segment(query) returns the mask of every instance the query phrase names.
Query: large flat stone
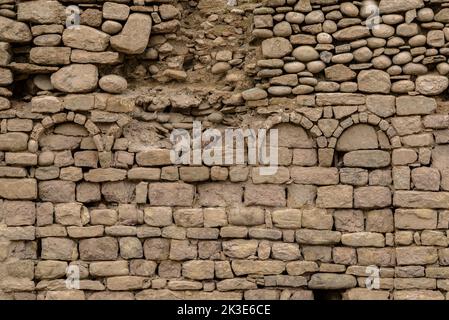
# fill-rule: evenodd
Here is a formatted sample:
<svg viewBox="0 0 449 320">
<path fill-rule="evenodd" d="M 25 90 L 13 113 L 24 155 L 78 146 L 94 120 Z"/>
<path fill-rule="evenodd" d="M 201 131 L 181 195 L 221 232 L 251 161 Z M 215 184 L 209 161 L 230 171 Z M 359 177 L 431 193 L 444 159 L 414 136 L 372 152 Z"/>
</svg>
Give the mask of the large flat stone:
<svg viewBox="0 0 449 320">
<path fill-rule="evenodd" d="M 410 115 L 422 115 L 431 114 L 437 107 L 435 99 L 422 96 L 401 96 L 396 99 L 397 115 L 401 116 Z"/>
<path fill-rule="evenodd" d="M 98 79 L 98 70 L 96 66 L 91 64 L 73 64 L 66 67 L 61 68 L 51 76 L 51 82 L 54 87 L 59 90 L 63 92 L 74 93 L 80 93 L 89 92 L 93 90 L 97 87 Z"/>
<path fill-rule="evenodd" d="M 13 200 L 32 200 L 37 198 L 37 183 L 35 179 L 0 179 L 0 197 L 3 198 Z"/>
<path fill-rule="evenodd" d="M 437 223 L 438 215 L 437 211 L 429 209 L 397 209 L 394 215 L 395 227 L 398 229 L 410 229 L 415 230 L 434 229 L 437 227 Z"/>
<path fill-rule="evenodd" d="M 107 34 L 94 28 L 87 26 L 80 25 L 76 28 L 65 29 L 63 33 L 62 38 L 64 45 L 70 47 L 90 51 L 100 52 L 105 51 L 109 44 L 110 36 Z"/>
<path fill-rule="evenodd" d="M 357 281 L 355 277 L 351 275 L 344 274 L 322 273 L 312 274 L 311 280 L 309 281 L 308 286 L 311 289 L 315 289 L 334 290 L 352 288 L 356 287 Z"/>
<path fill-rule="evenodd" d="M 380 13 L 385 14 L 400 12 L 403 12 L 415 9 L 421 8 L 425 5 L 424 4 L 423 0 L 381 0 L 379 6 Z"/>
<path fill-rule="evenodd" d="M 66 17 L 65 11 L 65 7 L 61 3 L 57 1 L 52 1 L 41 0 L 37 1 L 31 1 L 21 2 L 17 4 L 17 19 L 20 21 L 31 22 L 37 24 L 60 24 L 65 21 Z"/>
<path fill-rule="evenodd" d="M 449 192 L 431 192 L 409 191 L 396 191 L 394 195 L 394 204 L 396 207 L 409 208 L 419 208 L 442 209 L 449 209 Z"/>
<path fill-rule="evenodd" d="M 32 40 L 32 35 L 30 29 L 26 23 L 20 22 L 1 16 L 0 17 L 0 41 L 4 41 L 14 43 L 24 43 L 28 42 Z"/>
<path fill-rule="evenodd" d="M 0 151 L 11 151 L 15 152 L 19 151 L 23 151 L 27 150 L 28 144 L 28 137 L 26 134 L 22 133 L 14 133 L 10 133 L 0 134 Z"/>
<path fill-rule="evenodd" d="M 148 44 L 151 32 L 152 20 L 150 16 L 145 14 L 138 13 L 134 13 L 129 16 L 127 21 L 121 32 L 117 35 L 111 37 L 111 47 L 117 51 L 122 52 L 128 54 L 139 54 L 143 53 Z"/>
<path fill-rule="evenodd" d="M 50 65 L 66 65 L 70 63 L 71 49 L 66 47 L 33 47 L 30 52 L 30 61 L 37 64 Z"/>
<path fill-rule="evenodd" d="M 346 153 L 343 158 L 344 165 L 348 167 L 378 168 L 386 167 L 390 165 L 390 155 L 388 152 L 379 150 L 362 150 L 358 151 L 354 151 Z"/>
</svg>

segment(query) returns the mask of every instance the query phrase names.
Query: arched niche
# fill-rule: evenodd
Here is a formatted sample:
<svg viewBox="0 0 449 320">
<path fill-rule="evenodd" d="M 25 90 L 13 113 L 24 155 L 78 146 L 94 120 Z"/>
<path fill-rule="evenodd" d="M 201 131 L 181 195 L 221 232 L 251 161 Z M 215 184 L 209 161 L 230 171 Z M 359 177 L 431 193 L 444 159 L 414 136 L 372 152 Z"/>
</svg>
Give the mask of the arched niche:
<svg viewBox="0 0 449 320">
<path fill-rule="evenodd" d="M 385 132 L 369 124 L 356 124 L 346 129 L 337 140 L 335 151 L 335 166 L 338 167 L 358 168 L 371 169 L 377 169 L 389 167 L 391 164 L 391 144 Z"/>
<path fill-rule="evenodd" d="M 309 135 L 305 129 L 298 125 L 289 123 L 282 123 L 273 127 L 272 129 L 278 129 L 278 135 L 279 147 L 294 148 L 307 149 L 311 149 L 316 147 L 316 143 Z"/>
</svg>

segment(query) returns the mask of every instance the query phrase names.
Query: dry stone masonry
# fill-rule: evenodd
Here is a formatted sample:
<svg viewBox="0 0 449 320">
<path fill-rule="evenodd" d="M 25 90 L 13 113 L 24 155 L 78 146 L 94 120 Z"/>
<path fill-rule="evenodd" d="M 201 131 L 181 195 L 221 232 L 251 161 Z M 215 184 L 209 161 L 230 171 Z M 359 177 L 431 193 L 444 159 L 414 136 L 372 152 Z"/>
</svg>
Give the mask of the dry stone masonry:
<svg viewBox="0 0 449 320">
<path fill-rule="evenodd" d="M 449 299 L 449 36 L 449 0 L 384 0 L 376 1 L 312 0 L 190 0 L 72 0 L 0 0 L 0 299 L 295 299 Z M 174 165 L 170 159 L 172 129 L 192 129 L 194 121 L 200 121 L 203 129 L 256 128 L 279 129 L 279 167 L 275 175 L 263 176 L 255 165 Z M 367 288 L 373 275 L 366 270 L 378 270 L 380 286 Z M 79 278 L 79 288 L 66 285 L 72 269 Z"/>
</svg>

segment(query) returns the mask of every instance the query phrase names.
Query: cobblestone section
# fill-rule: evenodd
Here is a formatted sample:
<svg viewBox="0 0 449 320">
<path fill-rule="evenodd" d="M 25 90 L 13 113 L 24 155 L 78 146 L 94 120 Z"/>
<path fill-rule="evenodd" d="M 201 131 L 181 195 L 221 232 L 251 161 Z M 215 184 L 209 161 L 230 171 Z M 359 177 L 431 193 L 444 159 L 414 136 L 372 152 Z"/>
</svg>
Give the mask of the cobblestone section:
<svg viewBox="0 0 449 320">
<path fill-rule="evenodd" d="M 379 15 L 365 2 L 329 0 L 283 0 L 251 1 L 200 0 L 34 1 L 0 0 L 0 298 L 5 299 L 346 299 L 447 299 L 449 290 L 449 105 L 446 99 L 449 82 L 449 0 L 383 0 L 375 2 Z M 279 130 L 279 169 L 274 176 L 261 176 L 257 166 L 176 166 L 171 163 L 169 134 L 173 128 L 191 129 L 194 120 L 206 128 L 275 128 Z M 69 270 L 79 270 L 79 288 L 66 287 Z M 368 271 L 379 268 L 380 286 L 369 290 L 366 283 L 376 283 Z"/>
</svg>

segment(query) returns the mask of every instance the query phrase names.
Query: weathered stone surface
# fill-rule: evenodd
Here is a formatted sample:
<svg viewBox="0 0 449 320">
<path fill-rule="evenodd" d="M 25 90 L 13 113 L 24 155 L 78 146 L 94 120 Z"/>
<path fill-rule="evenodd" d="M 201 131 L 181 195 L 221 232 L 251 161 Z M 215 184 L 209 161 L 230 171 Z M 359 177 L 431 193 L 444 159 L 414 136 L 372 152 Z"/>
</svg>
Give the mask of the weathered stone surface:
<svg viewBox="0 0 449 320">
<path fill-rule="evenodd" d="M 433 192 L 407 191 L 396 191 L 394 195 L 394 205 L 398 207 L 409 208 L 426 208 L 435 209 L 440 208 L 444 209 L 449 208 L 449 193 L 445 192 L 441 192 L 437 193 Z"/>
<path fill-rule="evenodd" d="M 346 300 L 388 300 L 390 295 L 391 294 L 387 291 L 377 290 L 371 290 L 364 288 L 352 288 L 354 289 L 347 290 L 343 295 L 343 299 Z"/>
<path fill-rule="evenodd" d="M 354 26 L 346 28 L 345 28 L 334 33 L 333 36 L 336 40 L 343 41 L 350 41 L 370 36 L 370 33 L 368 29 L 364 27 L 360 26 Z"/>
<path fill-rule="evenodd" d="M 382 208 L 390 206 L 392 202 L 391 190 L 387 187 L 379 187 L 372 186 L 368 187 L 362 187 L 354 189 L 354 208 Z"/>
<path fill-rule="evenodd" d="M 55 113 L 60 111 L 63 107 L 61 102 L 58 98 L 50 96 L 41 96 L 37 97 L 34 97 L 31 102 L 32 111 L 35 112 L 42 112 Z"/>
<path fill-rule="evenodd" d="M 159 227 L 171 225 L 173 223 L 172 210 L 170 207 L 155 207 L 151 208 L 146 208 L 145 211 L 144 219 L 145 223 L 151 226 L 157 226 Z"/>
<path fill-rule="evenodd" d="M 390 163 L 390 155 L 387 151 L 373 150 L 364 150 L 362 151 L 355 151 L 349 152 L 344 155 L 343 161 L 345 166 L 352 167 L 377 168 L 387 167 Z"/>
<path fill-rule="evenodd" d="M 107 168 L 109 169 L 93 169 L 88 172 L 89 173 L 84 174 L 84 178 L 86 181 L 95 182 L 119 181 L 126 179 L 127 173 L 125 170 L 112 168 Z"/>
<path fill-rule="evenodd" d="M 105 64 L 116 64 L 120 63 L 123 59 L 122 55 L 119 53 L 111 51 L 99 52 L 92 52 L 83 50 L 75 49 L 71 49 L 71 61 L 74 63 L 82 63 Z"/>
<path fill-rule="evenodd" d="M 395 214 L 395 227 L 399 229 L 413 229 L 417 230 L 430 229 L 435 229 L 437 225 L 437 211 L 433 210 L 425 209 L 396 209 Z"/>
<path fill-rule="evenodd" d="M 341 238 L 342 244 L 347 246 L 354 247 L 385 247 L 385 240 L 383 235 L 379 233 L 363 232 L 358 232 L 360 233 L 355 233 L 343 234 Z"/>
<path fill-rule="evenodd" d="M 292 209 L 285 209 L 283 210 L 277 210 L 273 212 L 272 213 L 272 219 L 275 226 L 279 228 L 292 229 L 300 228 L 301 226 L 301 212 L 300 210 Z"/>
<path fill-rule="evenodd" d="M 275 127 L 275 129 L 278 129 L 278 133 L 279 147 L 298 148 L 312 148 L 314 145 L 313 141 L 304 129 L 298 126 L 290 124 L 281 124 Z"/>
<path fill-rule="evenodd" d="M 389 209 L 385 209 L 381 210 L 376 210 L 368 211 L 366 215 L 366 231 L 386 233 L 389 232 L 393 232 L 394 228 L 394 219 L 392 211 Z"/>
<path fill-rule="evenodd" d="M 335 224 L 336 230 L 340 231 L 353 232 L 364 231 L 364 221 L 363 212 L 358 210 L 337 210 L 333 213 Z"/>
<path fill-rule="evenodd" d="M 28 2 L 23 2 L 18 4 L 17 9 L 17 19 L 20 21 L 32 22 L 38 24 L 59 24 L 65 21 L 65 8 L 62 4 L 57 1 L 30 1 Z"/>
<path fill-rule="evenodd" d="M 432 168 L 423 167 L 412 170 L 412 181 L 416 189 L 420 190 L 433 191 L 440 191 L 440 185 L 441 177 L 440 173 L 438 169 Z"/>
<path fill-rule="evenodd" d="M 312 205 L 314 202 L 316 197 L 317 187 L 312 185 L 301 185 L 293 184 L 288 186 L 287 193 L 288 197 L 287 202 L 287 206 L 291 208 L 301 208 L 307 205 Z"/>
<path fill-rule="evenodd" d="M 412 1 L 401 0 L 397 1 L 393 0 L 381 0 L 380 5 L 379 3 L 379 8 L 382 14 L 394 13 L 399 12 L 404 12 L 410 10 L 421 8 L 424 6 L 424 2 L 421 0 L 410 0 Z"/>
<path fill-rule="evenodd" d="M 136 187 L 134 183 L 132 183 L 125 181 L 119 181 L 117 182 L 109 182 L 103 183 L 101 188 L 101 192 L 104 197 L 106 201 L 110 202 L 121 203 L 128 203 L 132 202 L 135 198 L 135 191 Z"/>
<path fill-rule="evenodd" d="M 418 77 L 416 81 L 416 90 L 420 93 L 424 95 L 430 95 L 428 96 L 438 95 L 445 91 L 449 85 L 449 80 L 447 77 L 438 75 L 424 75 Z"/>
<path fill-rule="evenodd" d="M 64 30 L 62 37 L 65 46 L 78 49 L 97 52 L 105 51 L 109 44 L 110 35 L 88 26 L 81 25 L 76 28 L 69 28 Z"/>
<path fill-rule="evenodd" d="M 150 280 L 146 278 L 142 277 L 134 276 L 120 276 L 116 277 L 111 277 L 107 279 L 106 285 L 109 290 L 116 291 L 122 291 L 142 289 L 148 288 L 150 285 Z"/>
<path fill-rule="evenodd" d="M 393 295 L 394 300 L 444 300 L 444 297 L 442 293 L 437 291 L 425 290 L 398 290 L 400 291 L 395 291 L 394 296 Z"/>
<path fill-rule="evenodd" d="M 70 63 L 70 59 L 71 49 L 64 47 L 38 47 L 36 48 L 32 48 L 30 52 L 30 59 L 33 63 L 47 65 L 66 65 Z"/>
<path fill-rule="evenodd" d="M 18 22 L 8 18 L 1 16 L 0 19 L 0 41 L 3 41 L 15 43 L 25 43 L 31 41 L 32 37 L 31 32 L 27 24 L 22 22 Z"/>
<path fill-rule="evenodd" d="M 435 263 L 438 259 L 437 249 L 432 247 L 415 247 L 404 247 L 396 248 L 396 252 L 397 262 L 398 265 L 424 265 L 431 264 Z"/>
<path fill-rule="evenodd" d="M 76 187 L 75 183 L 68 181 L 61 181 L 56 180 L 52 181 L 44 181 L 39 183 L 39 198 L 44 201 L 55 202 L 55 203 L 74 202 L 75 200 L 75 187 Z"/>
<path fill-rule="evenodd" d="M 387 94 L 390 93 L 391 85 L 390 75 L 383 71 L 368 70 L 364 70 L 359 73 L 358 78 L 358 86 L 360 91 L 368 93 L 383 93 Z"/>
<path fill-rule="evenodd" d="M 433 112 L 437 107 L 436 102 L 434 99 L 421 96 L 401 96 L 396 99 L 397 111 L 397 115 L 418 115 L 429 114 Z"/>
<path fill-rule="evenodd" d="M 263 41 L 262 46 L 262 53 L 265 58 L 281 58 L 289 54 L 293 51 L 293 48 L 291 44 L 287 39 L 279 37 L 275 38 L 268 39 Z"/>
<path fill-rule="evenodd" d="M 192 204 L 194 193 L 194 189 L 192 185 L 181 183 L 150 183 L 149 186 L 149 199 L 151 204 L 157 206 L 191 206 Z M 175 194 L 178 197 L 174 197 Z"/>
<path fill-rule="evenodd" d="M 129 16 L 127 21 L 121 32 L 110 39 L 112 48 L 113 48 L 117 51 L 122 52 L 128 54 L 138 54 L 143 53 L 149 41 L 152 25 L 152 20 L 150 16 L 145 14 L 138 13 L 134 13 Z"/>
<path fill-rule="evenodd" d="M 157 24 L 152 27 L 152 31 L 154 34 L 158 34 L 175 33 L 178 29 L 180 27 L 180 23 L 178 20 L 174 19 L 169 21 L 168 21 Z"/>
<path fill-rule="evenodd" d="M 160 166 L 173 164 L 172 163 L 170 159 L 170 154 L 169 150 L 159 149 L 152 149 L 154 150 L 149 150 L 142 152 L 137 153 L 136 158 L 136 162 L 141 166 Z"/>
<path fill-rule="evenodd" d="M 348 81 L 353 79 L 356 78 L 357 74 L 348 67 L 344 65 L 340 64 L 326 68 L 325 70 L 326 78 L 332 81 Z"/>
<path fill-rule="evenodd" d="M 35 179 L 0 179 L 0 197 L 11 200 L 32 200 L 37 198 L 37 183 Z"/>
<path fill-rule="evenodd" d="M 319 106 L 331 106 L 352 105 L 356 105 L 365 104 L 366 100 L 365 96 L 361 94 L 341 93 L 319 93 L 316 97 L 316 104 Z"/>
<path fill-rule="evenodd" d="M 118 20 L 126 20 L 129 14 L 130 8 L 126 5 L 117 3 L 109 2 L 105 2 L 103 6 L 103 16 L 105 19 Z"/>
<path fill-rule="evenodd" d="M 165 239 L 159 239 L 155 238 L 157 239 L 149 239 L 144 242 L 144 254 L 146 259 L 149 260 L 164 260 L 168 258 L 170 249 L 170 244 L 169 240 Z"/>
<path fill-rule="evenodd" d="M 62 68 L 56 72 L 51 76 L 51 82 L 54 87 L 59 90 L 64 92 L 71 93 L 78 93 L 89 92 L 93 90 L 97 87 L 98 77 L 98 71 L 96 66 L 89 64 L 84 65 L 78 64 L 74 64 Z"/>
<path fill-rule="evenodd" d="M 358 264 L 365 266 L 373 265 L 382 266 L 394 266 L 396 262 L 396 256 L 394 248 L 358 248 L 357 250 Z"/>
<path fill-rule="evenodd" d="M 319 58 L 319 54 L 313 47 L 309 46 L 301 46 L 293 50 L 292 54 L 298 61 L 303 62 L 310 62 L 315 60 Z"/>
<path fill-rule="evenodd" d="M 351 186 L 337 185 L 339 186 L 333 186 L 319 187 L 317 192 L 317 196 L 316 205 L 322 208 L 353 208 L 353 187 Z"/>
<path fill-rule="evenodd" d="M 314 185 L 329 185 L 338 184 L 339 181 L 338 170 L 335 168 L 301 167 L 291 167 L 291 177 L 295 183 L 301 184 Z"/>
<path fill-rule="evenodd" d="M 300 243 L 304 243 L 316 245 L 334 244 L 340 242 L 341 236 L 340 232 L 324 230 L 315 230 L 301 229 L 296 232 L 296 241 Z"/>
<path fill-rule="evenodd" d="M 90 239 L 80 240 L 79 245 L 80 258 L 89 261 L 113 260 L 117 259 L 118 251 L 118 244 L 116 239 L 111 237 L 103 237 L 101 238 L 94 238 Z"/>
<path fill-rule="evenodd" d="M 62 225 L 70 225 L 81 226 L 88 221 L 83 213 L 82 205 L 78 203 L 67 203 L 65 204 L 57 204 L 55 207 L 55 221 Z"/>
<path fill-rule="evenodd" d="M 103 277 L 129 275 L 129 269 L 127 261 L 115 261 L 111 262 L 96 262 L 90 263 L 89 268 L 89 272 L 94 276 Z"/>
<path fill-rule="evenodd" d="M 78 255 L 77 244 L 72 240 L 64 238 L 43 238 L 42 241 L 42 247 L 41 258 L 49 260 L 57 260 L 72 261 L 77 259 Z"/>
<path fill-rule="evenodd" d="M 270 261 L 272 260 L 263 261 L 239 260 L 233 260 L 232 263 L 232 268 L 235 274 L 238 276 L 251 274 L 260 275 L 281 274 L 285 269 L 285 263 L 281 261 Z"/>
<path fill-rule="evenodd" d="M 324 230 L 328 229 L 332 229 L 333 223 L 333 218 L 331 214 L 327 210 L 314 208 L 312 209 L 307 208 L 302 210 L 302 227 L 306 228 Z"/>
<path fill-rule="evenodd" d="M 221 281 L 217 283 L 217 289 L 220 291 L 245 290 L 252 289 L 256 289 L 257 285 L 253 282 L 244 279 L 236 278 L 234 279 L 226 279 Z"/>
<path fill-rule="evenodd" d="M 2 209 L 4 213 L 5 221 L 8 226 L 18 226 L 33 225 L 36 219 L 36 211 L 35 204 L 30 201 L 4 201 L 3 204 Z"/>
<path fill-rule="evenodd" d="M 63 151 L 59 155 L 59 160 L 55 155 L 55 164 L 59 165 L 63 164 L 64 165 L 71 164 L 72 159 L 71 158 L 71 154 L 69 155 L 65 150 L 69 150 L 77 148 L 80 145 L 81 139 L 80 137 L 73 137 L 62 135 L 54 134 L 52 135 L 45 135 L 39 139 L 39 144 L 42 149 L 56 151 Z"/>
<path fill-rule="evenodd" d="M 214 261 L 189 261 L 183 263 L 182 268 L 182 274 L 187 278 L 195 280 L 199 280 L 214 279 Z"/>
<path fill-rule="evenodd" d="M 358 124 L 360 125 L 353 126 L 345 130 L 338 140 L 336 148 L 339 151 L 354 151 L 362 149 L 378 149 L 378 141 L 377 136 L 375 130 L 372 126 L 363 124 Z"/>
<path fill-rule="evenodd" d="M 238 208 L 233 208 L 229 209 L 228 219 L 231 224 L 236 225 L 244 225 L 251 226 L 260 225 L 264 224 L 265 220 L 265 215 L 264 210 L 258 207 L 242 207 Z"/>
<path fill-rule="evenodd" d="M 3 151 L 13 151 L 11 152 L 23 151 L 27 149 L 28 143 L 28 137 L 26 134 L 22 133 L 15 133 L 11 132 L 11 133 L 0 134 L 0 150 Z"/>
<path fill-rule="evenodd" d="M 245 188 L 244 199 L 247 206 L 255 205 L 276 206 L 284 206 L 286 201 L 285 198 L 285 189 L 283 186 L 275 185 L 247 185 Z"/>
<path fill-rule="evenodd" d="M 441 171 L 446 170 L 444 169 L 449 169 L 449 166 L 446 160 L 449 155 L 449 147 L 446 145 L 438 145 L 433 148 L 431 157 L 432 163 L 432 167 L 433 167 Z"/>
<path fill-rule="evenodd" d="M 38 262 L 35 268 L 35 275 L 37 279 L 53 279 L 62 277 L 66 275 L 67 262 L 59 261 L 42 261 Z"/>
<path fill-rule="evenodd" d="M 127 88 L 127 81 L 123 77 L 115 75 L 107 75 L 100 78 L 99 83 L 100 88 L 105 91 L 111 93 L 116 93 L 114 94 L 123 93 Z"/>
<path fill-rule="evenodd" d="M 174 6 L 169 4 L 161 4 L 163 5 L 159 6 L 159 10 L 161 17 L 163 20 L 167 20 L 179 17 L 180 14 L 180 10 Z"/>
<path fill-rule="evenodd" d="M 332 290 L 352 288 L 356 286 L 357 282 L 355 277 L 351 275 L 340 274 L 322 273 L 317 274 L 313 274 L 308 284 L 309 288 L 314 289 L 323 289 Z"/>
<path fill-rule="evenodd" d="M 249 89 L 243 92 L 242 93 L 242 98 L 247 101 L 254 101 L 264 99 L 268 96 L 267 92 L 265 90 L 258 88 L 252 88 L 254 89 Z"/>
</svg>

